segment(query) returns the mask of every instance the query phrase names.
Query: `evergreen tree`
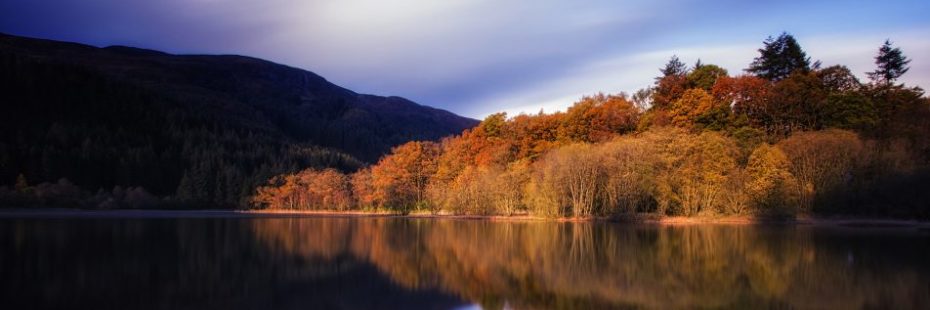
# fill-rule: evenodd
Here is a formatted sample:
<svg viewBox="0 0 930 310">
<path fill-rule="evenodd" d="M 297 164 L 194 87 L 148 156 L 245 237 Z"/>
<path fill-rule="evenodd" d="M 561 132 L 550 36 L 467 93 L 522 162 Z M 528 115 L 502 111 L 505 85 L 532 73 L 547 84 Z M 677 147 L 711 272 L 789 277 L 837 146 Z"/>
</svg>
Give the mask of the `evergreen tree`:
<svg viewBox="0 0 930 310">
<path fill-rule="evenodd" d="M 892 43 L 887 39 L 879 49 L 879 52 L 875 59 L 877 67 L 876 71 L 867 73 L 868 75 L 873 81 L 884 84 L 891 84 L 909 70 L 908 65 L 911 61 L 905 57 L 900 49 L 896 47 L 892 48 Z"/>
<path fill-rule="evenodd" d="M 660 72 L 662 73 L 662 76 L 656 78 L 660 80 L 665 77 L 674 76 L 681 76 L 687 74 L 687 66 L 682 62 L 680 60 L 677 55 L 673 55 L 665 66 L 664 68 L 660 68 Z"/>
<path fill-rule="evenodd" d="M 652 100 L 653 106 L 663 108 L 668 106 L 682 94 L 687 87 L 687 83 L 686 76 L 688 72 L 687 66 L 674 54 L 664 68 L 660 68 L 661 76 L 656 78 L 655 85 L 656 85 Z"/>
<path fill-rule="evenodd" d="M 764 47 L 758 50 L 761 55 L 754 60 L 746 71 L 760 77 L 773 81 L 781 80 L 789 76 L 792 72 L 797 71 L 807 72 L 810 71 L 810 59 L 801 48 L 793 36 L 784 32 L 776 38 L 768 37 L 764 43 Z"/>
</svg>

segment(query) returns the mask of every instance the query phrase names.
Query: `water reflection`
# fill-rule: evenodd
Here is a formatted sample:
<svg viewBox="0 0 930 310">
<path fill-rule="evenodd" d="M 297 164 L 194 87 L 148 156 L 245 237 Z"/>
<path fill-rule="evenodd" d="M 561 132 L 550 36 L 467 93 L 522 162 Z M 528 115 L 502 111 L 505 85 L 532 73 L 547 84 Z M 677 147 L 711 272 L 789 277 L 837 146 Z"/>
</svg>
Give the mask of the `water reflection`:
<svg viewBox="0 0 930 310">
<path fill-rule="evenodd" d="M 446 220 L 315 218 L 215 219 L 116 219 L 0 220 L 0 297 L 14 308 L 201 308 L 207 306 L 215 308 L 455 308 L 475 303 L 487 308 L 815 308 L 844 309 L 867 308 L 927 308 L 930 304 L 930 235 L 911 230 L 730 226 L 655 227 L 610 224 L 522 223 Z"/>
</svg>

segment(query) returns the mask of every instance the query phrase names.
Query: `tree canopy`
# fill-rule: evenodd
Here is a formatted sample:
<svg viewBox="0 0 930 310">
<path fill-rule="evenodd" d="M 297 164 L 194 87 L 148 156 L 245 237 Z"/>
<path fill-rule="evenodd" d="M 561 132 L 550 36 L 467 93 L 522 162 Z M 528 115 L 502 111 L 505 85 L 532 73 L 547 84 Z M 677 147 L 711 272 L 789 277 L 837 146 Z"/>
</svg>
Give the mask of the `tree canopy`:
<svg viewBox="0 0 930 310">
<path fill-rule="evenodd" d="M 746 71 L 755 75 L 773 81 L 783 80 L 796 71 L 807 72 L 811 70 L 810 59 L 802 49 L 794 37 L 786 32 L 784 32 L 775 38 L 770 37 L 764 41 L 764 47 L 758 50 L 760 56 L 754 59 L 750 66 Z"/>
</svg>

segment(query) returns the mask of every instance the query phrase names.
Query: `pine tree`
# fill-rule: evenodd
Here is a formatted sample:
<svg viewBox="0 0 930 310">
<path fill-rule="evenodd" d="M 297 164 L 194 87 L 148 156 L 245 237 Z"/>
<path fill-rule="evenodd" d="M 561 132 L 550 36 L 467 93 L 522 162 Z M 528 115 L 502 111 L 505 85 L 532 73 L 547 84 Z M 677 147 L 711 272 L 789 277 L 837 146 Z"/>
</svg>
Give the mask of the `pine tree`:
<svg viewBox="0 0 930 310">
<path fill-rule="evenodd" d="M 768 37 L 764 43 L 764 47 L 758 50 L 761 55 L 754 60 L 746 71 L 760 77 L 773 81 L 781 80 L 787 77 L 795 71 L 810 72 L 810 59 L 801 48 L 793 36 L 784 32 L 776 38 Z"/>
<path fill-rule="evenodd" d="M 660 68 L 660 71 L 663 75 L 655 79 L 660 80 L 665 77 L 674 76 L 679 76 L 687 74 L 687 68 L 685 64 L 681 62 L 677 55 L 673 55 L 665 66 L 664 68 Z"/>
<path fill-rule="evenodd" d="M 892 83 L 899 78 L 909 70 L 908 65 L 911 61 L 905 57 L 900 49 L 896 47 L 892 48 L 892 43 L 887 39 L 879 49 L 879 52 L 875 59 L 877 67 L 876 71 L 867 73 L 870 79 L 876 82 L 884 84 L 888 84 Z"/>
</svg>

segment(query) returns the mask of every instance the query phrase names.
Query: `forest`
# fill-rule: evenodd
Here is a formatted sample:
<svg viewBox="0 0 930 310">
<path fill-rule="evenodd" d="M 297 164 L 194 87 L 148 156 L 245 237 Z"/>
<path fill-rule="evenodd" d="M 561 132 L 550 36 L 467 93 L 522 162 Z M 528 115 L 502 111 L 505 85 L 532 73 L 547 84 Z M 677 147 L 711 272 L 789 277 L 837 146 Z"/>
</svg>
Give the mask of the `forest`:
<svg viewBox="0 0 930 310">
<path fill-rule="evenodd" d="M 441 214 L 507 215 L 523 214 L 542 217 L 613 217 L 642 214 L 666 216 L 751 216 L 848 215 L 930 219 L 930 119 L 930 102 L 922 89 L 897 82 L 908 70 L 909 59 L 888 40 L 879 47 L 868 81 L 860 81 L 846 66 L 813 63 L 790 33 L 768 38 L 744 73 L 731 73 L 719 66 L 698 62 L 690 67 L 673 55 L 651 87 L 629 94 L 598 94 L 582 98 L 564 112 L 512 115 L 500 113 L 489 116 L 477 126 L 440 141 L 415 141 L 402 144 L 374 164 L 349 173 L 335 169 L 312 168 L 276 176 L 257 189 L 250 201 L 254 208 L 304 210 L 418 212 Z"/>
<path fill-rule="evenodd" d="M 272 176 L 308 168 L 329 168 L 352 172 L 390 151 L 391 147 L 408 141 L 437 139 L 476 125 L 477 121 L 399 98 L 359 94 L 340 87 L 311 72 L 243 56 L 176 55 L 120 46 L 103 48 L 0 34 L 0 207 L 141 208 L 240 208 L 246 206 L 255 189 Z"/>
</svg>

